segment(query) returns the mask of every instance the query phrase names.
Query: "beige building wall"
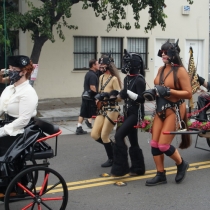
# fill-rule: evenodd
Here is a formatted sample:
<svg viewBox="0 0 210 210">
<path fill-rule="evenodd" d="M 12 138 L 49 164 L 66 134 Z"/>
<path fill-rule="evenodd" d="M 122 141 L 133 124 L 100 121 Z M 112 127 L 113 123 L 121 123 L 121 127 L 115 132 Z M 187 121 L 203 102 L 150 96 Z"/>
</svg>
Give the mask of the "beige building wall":
<svg viewBox="0 0 210 210">
<path fill-rule="evenodd" d="M 179 45 L 181 49 L 181 53 L 180 54 L 184 64 L 187 65 L 188 55 L 188 44 L 192 41 L 196 42 L 200 40 L 203 44 L 202 47 L 197 54 L 202 53 L 202 58 L 200 55 L 198 63 L 199 65 L 202 61 L 202 69 L 199 70 L 204 77 L 208 79 L 208 62 L 209 30 L 209 0 L 195 0 L 193 5 L 190 5 L 190 15 L 182 15 L 182 5 L 188 5 L 187 0 L 175 0 L 177 1 L 166 0 L 165 2 L 167 6 L 164 10 L 168 17 L 166 20 L 166 30 L 162 31 L 160 25 L 147 33 L 144 32 L 144 28 L 149 18 L 147 10 L 141 12 L 141 22 L 140 20 L 141 29 L 137 30 L 132 27 L 130 31 L 113 29 L 108 33 L 106 31 L 107 21 L 102 21 L 100 17 L 96 18 L 92 9 L 82 10 L 82 3 L 75 4 L 72 8 L 72 16 L 69 20 L 70 24 L 79 26 L 79 30 L 70 30 L 63 28 L 66 39 L 63 43 L 58 37 L 55 31 L 56 42 L 52 44 L 49 40 L 43 46 L 39 62 L 39 69 L 38 76 L 34 84 L 34 87 L 38 94 L 40 99 L 50 98 L 79 97 L 83 90 L 83 82 L 86 71 L 73 71 L 74 65 L 74 36 L 97 36 L 97 58 L 100 58 L 101 48 L 101 36 L 106 37 L 123 37 L 123 48 L 127 48 L 127 37 L 137 37 L 148 38 L 148 68 L 146 72 L 147 89 L 152 88 L 154 79 L 156 66 L 161 58 L 157 57 L 158 41 L 159 39 L 167 40 L 168 38 L 176 40 L 179 38 Z M 24 34 L 20 33 L 20 54 L 26 54 L 30 55 L 32 50 L 33 44 L 28 33 Z M 133 25 L 132 12 L 131 8 L 128 7 L 128 16 L 127 20 Z M 125 75 L 121 74 L 121 78 L 123 79 Z"/>
</svg>

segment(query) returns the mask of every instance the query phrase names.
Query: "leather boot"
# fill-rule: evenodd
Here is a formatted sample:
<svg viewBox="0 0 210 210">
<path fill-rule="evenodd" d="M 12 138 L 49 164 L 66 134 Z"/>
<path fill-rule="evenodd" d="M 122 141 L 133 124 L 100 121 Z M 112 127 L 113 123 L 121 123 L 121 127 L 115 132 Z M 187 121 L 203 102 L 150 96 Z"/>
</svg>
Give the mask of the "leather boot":
<svg viewBox="0 0 210 210">
<path fill-rule="evenodd" d="M 165 176 L 166 172 L 164 169 L 164 172 L 161 172 L 157 171 L 157 173 L 155 177 L 149 180 L 147 180 L 145 185 L 148 186 L 155 186 L 161 184 L 165 184 L 167 183 L 166 174 Z"/>
<path fill-rule="evenodd" d="M 101 138 L 100 138 L 95 141 L 101 144 L 104 144 Z"/>
<path fill-rule="evenodd" d="M 189 167 L 189 163 L 185 161 L 182 159 L 182 163 L 178 165 L 177 166 L 177 173 L 175 179 L 175 180 L 177 184 L 182 182 L 184 180 L 186 173 L 186 172 Z"/>
<path fill-rule="evenodd" d="M 104 145 L 108 158 L 108 160 L 104 163 L 100 166 L 102 167 L 108 167 L 112 166 L 113 162 L 113 152 L 112 143 L 110 142 L 108 143 L 104 143 Z"/>
</svg>

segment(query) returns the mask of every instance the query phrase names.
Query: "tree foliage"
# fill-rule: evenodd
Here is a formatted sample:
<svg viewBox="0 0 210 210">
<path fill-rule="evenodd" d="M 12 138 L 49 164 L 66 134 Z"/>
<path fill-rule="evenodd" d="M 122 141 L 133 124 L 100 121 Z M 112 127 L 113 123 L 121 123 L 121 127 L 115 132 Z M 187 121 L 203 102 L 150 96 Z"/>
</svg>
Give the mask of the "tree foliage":
<svg viewBox="0 0 210 210">
<path fill-rule="evenodd" d="M 109 31 L 113 28 L 130 30 L 133 27 L 140 30 L 140 12 L 143 10 L 148 9 L 149 16 L 149 20 L 146 26 L 143 30 L 147 32 L 155 27 L 155 26 L 160 25 L 163 31 L 166 27 L 165 19 L 167 16 L 164 12 L 165 0 L 39 0 L 41 7 L 35 7 L 32 0 L 25 0 L 30 9 L 23 14 L 10 5 L 6 7 L 6 12 L 7 32 L 11 29 L 20 29 L 24 32 L 28 31 L 31 33 L 31 37 L 34 42 L 31 58 L 36 64 L 38 62 L 42 47 L 47 40 L 54 42 L 55 40 L 53 32 L 54 27 L 60 38 L 64 41 L 65 37 L 62 30 L 63 26 L 69 29 L 77 29 L 78 26 L 69 24 L 67 19 L 71 18 L 71 10 L 73 5 L 81 1 L 83 2 L 83 9 L 91 8 L 94 10 L 96 17 L 100 17 L 104 20 L 109 20 L 107 27 L 107 31 Z M 128 22 L 126 22 L 127 14 L 127 7 L 131 7 L 133 11 L 133 18 L 135 22 L 133 26 Z M 3 19 L 0 19 L 0 33 L 4 24 Z M 1 4 L 0 9 L 2 15 L 3 11 L 2 3 L 7 0 L 0 0 Z M 193 4 L 193 0 L 185 0 L 191 4 Z M 7 38 L 0 36 L 0 40 Z"/>
</svg>

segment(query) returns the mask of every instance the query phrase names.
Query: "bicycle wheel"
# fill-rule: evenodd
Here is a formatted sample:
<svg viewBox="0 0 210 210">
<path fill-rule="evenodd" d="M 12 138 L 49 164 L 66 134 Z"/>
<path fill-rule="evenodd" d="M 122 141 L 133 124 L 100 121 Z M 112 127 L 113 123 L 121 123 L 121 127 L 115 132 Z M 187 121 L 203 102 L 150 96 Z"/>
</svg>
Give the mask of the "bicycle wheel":
<svg viewBox="0 0 210 210">
<path fill-rule="evenodd" d="M 46 209 L 56 209 L 65 210 L 68 200 L 68 191 L 66 183 L 62 176 L 57 172 L 50 168 L 42 166 L 33 166 L 21 172 L 13 179 L 9 185 L 5 194 L 5 200 L 4 198 L 5 206 L 5 210 L 22 209 L 37 209 L 41 210 Z M 22 183 L 23 177 L 26 177 L 29 173 L 31 182 L 29 188 Z M 38 173 L 38 179 L 34 176 L 33 175 Z M 19 191 L 24 191 L 20 195 Z"/>
</svg>

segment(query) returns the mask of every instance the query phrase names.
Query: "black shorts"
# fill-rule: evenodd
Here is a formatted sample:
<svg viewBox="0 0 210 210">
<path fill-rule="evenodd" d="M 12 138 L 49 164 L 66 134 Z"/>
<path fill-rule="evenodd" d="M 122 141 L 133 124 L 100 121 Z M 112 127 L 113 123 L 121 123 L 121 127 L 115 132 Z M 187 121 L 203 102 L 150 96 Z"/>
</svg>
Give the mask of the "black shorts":
<svg viewBox="0 0 210 210">
<path fill-rule="evenodd" d="M 95 101 L 87 100 L 82 99 L 82 103 L 80 111 L 80 115 L 78 115 L 84 118 L 90 118 L 94 115 L 96 115 L 97 106 L 96 105 Z"/>
</svg>

